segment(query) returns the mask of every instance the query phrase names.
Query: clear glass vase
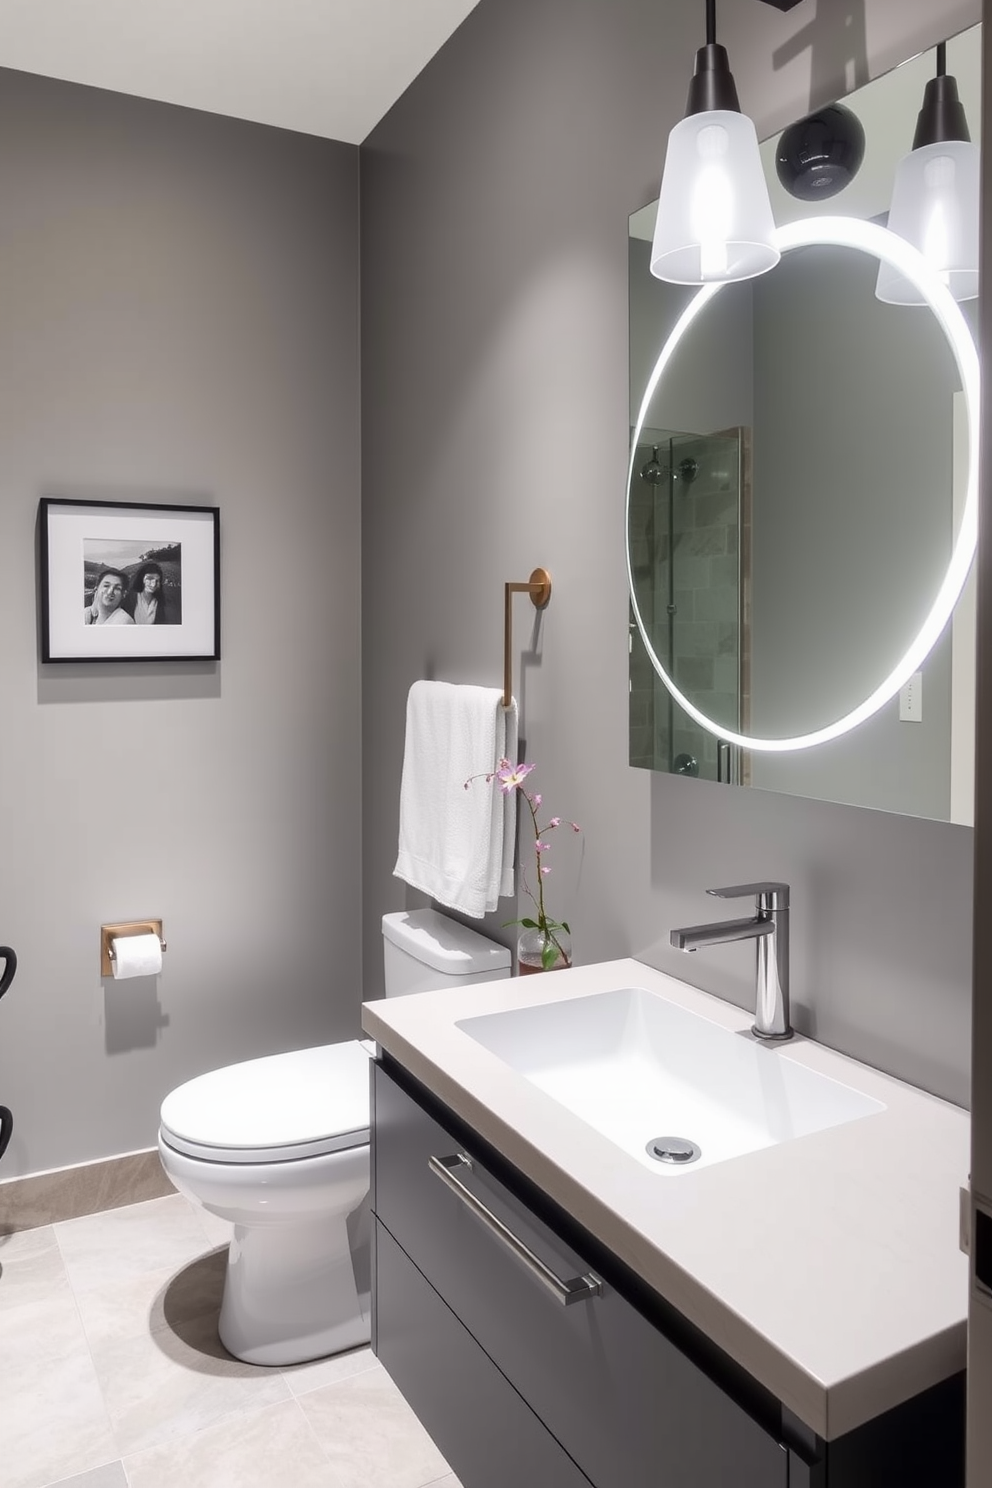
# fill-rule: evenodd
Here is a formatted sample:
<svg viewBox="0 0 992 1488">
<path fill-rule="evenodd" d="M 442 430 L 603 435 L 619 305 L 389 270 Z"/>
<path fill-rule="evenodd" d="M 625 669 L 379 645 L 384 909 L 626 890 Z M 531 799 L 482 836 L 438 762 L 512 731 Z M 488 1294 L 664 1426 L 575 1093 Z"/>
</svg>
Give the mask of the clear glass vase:
<svg viewBox="0 0 992 1488">
<path fill-rule="evenodd" d="M 519 936 L 517 944 L 518 976 L 569 968 L 572 964 L 572 948 L 570 934 L 563 929 L 545 930 L 538 928 L 525 928 Z"/>
</svg>

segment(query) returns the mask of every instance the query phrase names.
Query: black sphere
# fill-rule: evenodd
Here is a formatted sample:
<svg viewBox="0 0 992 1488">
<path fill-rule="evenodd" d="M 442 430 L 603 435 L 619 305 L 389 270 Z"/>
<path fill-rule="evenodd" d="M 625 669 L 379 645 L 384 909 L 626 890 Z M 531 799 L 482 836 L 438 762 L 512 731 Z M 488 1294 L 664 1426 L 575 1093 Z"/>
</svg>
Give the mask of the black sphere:
<svg viewBox="0 0 992 1488">
<path fill-rule="evenodd" d="M 837 195 L 851 182 L 862 164 L 865 148 L 865 134 L 861 122 L 851 110 L 839 104 L 832 104 L 788 126 L 781 135 L 776 152 L 776 170 L 781 184 L 790 195 L 804 201 L 824 200 Z"/>
</svg>

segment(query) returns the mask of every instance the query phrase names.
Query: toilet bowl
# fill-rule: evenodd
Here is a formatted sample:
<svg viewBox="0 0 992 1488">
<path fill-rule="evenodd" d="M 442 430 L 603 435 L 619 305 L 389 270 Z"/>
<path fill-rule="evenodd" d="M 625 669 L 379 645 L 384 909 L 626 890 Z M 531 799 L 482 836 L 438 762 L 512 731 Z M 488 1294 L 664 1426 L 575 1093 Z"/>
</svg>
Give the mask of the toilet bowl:
<svg viewBox="0 0 992 1488">
<path fill-rule="evenodd" d="M 368 1342 L 370 1335 L 369 1056 L 363 1043 L 350 1041 L 258 1058 L 201 1074 L 170 1093 L 162 1103 L 158 1144 L 162 1166 L 177 1189 L 192 1202 L 233 1224 L 219 1325 L 220 1340 L 231 1354 L 253 1364 L 285 1365 L 325 1356 Z M 510 976 L 510 952 L 435 910 L 385 915 L 383 925 L 387 996 L 500 979 Z"/>
<path fill-rule="evenodd" d="M 207 1073 L 174 1090 L 161 1105 L 159 1156 L 171 1181 L 188 1199 L 234 1225 L 219 1324 L 220 1339 L 231 1354 L 250 1363 L 276 1365 L 319 1357 L 368 1342 L 370 1331 L 368 1221 L 362 1226 L 359 1210 L 369 1190 L 369 1131 L 368 1054 L 353 1041 L 262 1058 Z M 365 1236 L 348 1234 L 363 1227 Z"/>
</svg>

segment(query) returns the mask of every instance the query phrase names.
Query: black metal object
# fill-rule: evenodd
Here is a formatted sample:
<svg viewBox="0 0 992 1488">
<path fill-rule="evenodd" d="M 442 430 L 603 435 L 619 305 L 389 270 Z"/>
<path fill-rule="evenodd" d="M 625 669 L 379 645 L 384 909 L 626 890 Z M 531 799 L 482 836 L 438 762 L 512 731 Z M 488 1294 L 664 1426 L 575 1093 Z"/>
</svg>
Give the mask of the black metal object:
<svg viewBox="0 0 992 1488">
<path fill-rule="evenodd" d="M 840 104 L 831 104 L 788 126 L 781 135 L 776 150 L 775 161 L 777 176 L 784 189 L 795 198 L 806 201 L 829 199 L 847 187 L 860 169 L 865 153 L 865 132 L 860 120 L 850 109 Z"/>
<path fill-rule="evenodd" d="M 685 117 L 712 111 L 741 112 L 738 96 L 726 49 L 716 42 L 716 0 L 706 0 L 706 45 L 696 52 L 694 73 L 690 85 Z M 781 11 L 791 10 L 801 0 L 763 0 Z"/>
<path fill-rule="evenodd" d="M 696 51 L 695 70 L 690 83 L 685 117 L 712 111 L 724 111 L 741 112 L 736 86 L 730 69 L 727 51 L 723 46 L 714 42 L 710 42 Z"/>
<path fill-rule="evenodd" d="M 13 949 L 7 946 L 0 945 L 0 958 L 6 962 L 4 972 L 0 979 L 0 999 L 6 992 L 12 983 L 17 967 L 17 958 Z"/>
<path fill-rule="evenodd" d="M 960 101 L 956 79 L 946 73 L 946 42 L 937 45 L 936 75 L 926 83 L 923 102 L 918 118 L 913 143 L 913 150 L 935 143 L 951 141 L 970 142 L 970 135 L 963 106 Z"/>
<path fill-rule="evenodd" d="M 12 948 L 0 945 L 0 958 L 5 962 L 3 974 L 0 978 L 0 999 L 6 992 L 12 983 L 17 967 L 17 957 Z M 13 1118 L 10 1109 L 0 1104 L 0 1158 L 1 1160 L 13 1135 Z"/>
<path fill-rule="evenodd" d="M 706 0 L 706 45 L 696 51 L 694 72 L 690 85 L 685 113 L 686 118 L 702 113 L 716 111 L 741 112 L 735 83 L 729 67 L 728 55 L 724 47 L 716 43 L 716 0 Z"/>
</svg>

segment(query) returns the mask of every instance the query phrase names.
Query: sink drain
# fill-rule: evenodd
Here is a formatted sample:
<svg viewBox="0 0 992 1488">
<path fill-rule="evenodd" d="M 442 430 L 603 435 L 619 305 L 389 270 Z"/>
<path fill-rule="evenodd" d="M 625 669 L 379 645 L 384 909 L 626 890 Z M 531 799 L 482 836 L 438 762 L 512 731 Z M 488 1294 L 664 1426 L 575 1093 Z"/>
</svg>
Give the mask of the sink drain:
<svg viewBox="0 0 992 1488">
<path fill-rule="evenodd" d="M 687 1139 L 670 1136 L 661 1136 L 648 1142 L 645 1149 L 649 1156 L 661 1162 L 680 1166 L 696 1161 L 701 1155 L 701 1150 L 698 1145 Z"/>
</svg>

